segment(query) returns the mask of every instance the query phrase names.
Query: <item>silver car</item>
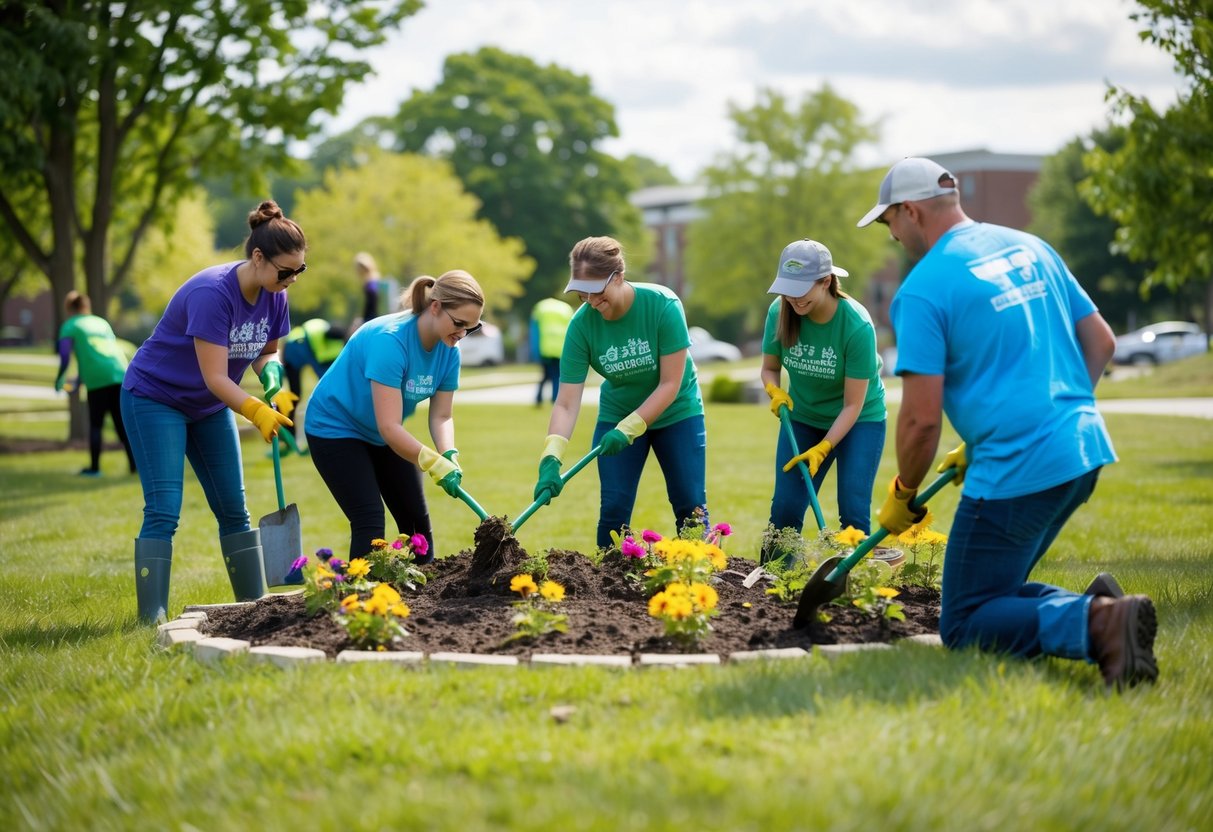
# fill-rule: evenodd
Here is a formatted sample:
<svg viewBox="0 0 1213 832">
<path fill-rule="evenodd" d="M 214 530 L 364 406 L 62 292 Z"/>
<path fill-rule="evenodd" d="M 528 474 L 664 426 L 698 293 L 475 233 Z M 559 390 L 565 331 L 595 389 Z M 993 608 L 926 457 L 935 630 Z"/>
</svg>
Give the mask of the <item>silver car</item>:
<svg viewBox="0 0 1213 832">
<path fill-rule="evenodd" d="M 1116 345 L 1113 361 L 1118 364 L 1154 365 L 1208 352 L 1208 337 L 1197 324 L 1179 321 L 1168 321 L 1149 325 L 1116 338 Z"/>
<path fill-rule="evenodd" d="M 742 358 L 741 350 L 733 344 L 715 339 L 708 331 L 701 327 L 693 326 L 688 329 L 691 340 L 689 352 L 696 365 L 717 361 L 736 361 Z"/>
</svg>

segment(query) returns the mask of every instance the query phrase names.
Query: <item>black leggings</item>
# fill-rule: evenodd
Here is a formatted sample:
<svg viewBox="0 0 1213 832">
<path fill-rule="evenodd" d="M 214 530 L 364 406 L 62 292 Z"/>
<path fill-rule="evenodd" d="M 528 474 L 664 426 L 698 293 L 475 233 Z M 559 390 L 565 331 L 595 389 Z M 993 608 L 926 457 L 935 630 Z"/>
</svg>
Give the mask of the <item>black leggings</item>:
<svg viewBox="0 0 1213 832">
<path fill-rule="evenodd" d="M 87 403 L 89 414 L 89 443 L 91 462 L 90 470 L 99 471 L 104 419 L 107 412 L 111 415 L 116 433 L 127 453 L 130 473 L 136 473 L 136 465 L 125 429 L 121 413 L 120 403 L 121 383 L 87 390 Z"/>
<path fill-rule="evenodd" d="M 390 447 L 374 445 L 358 439 L 317 437 L 307 432 L 308 446 L 316 468 L 351 525 L 349 557 L 362 557 L 370 551 L 372 539 L 385 538 L 384 503 L 395 520 L 400 534 L 423 534 L 429 545 L 427 556 L 417 559 L 419 563 L 429 562 L 434 556 L 433 534 L 423 489 L 422 473 L 415 465 L 397 455 Z"/>
</svg>

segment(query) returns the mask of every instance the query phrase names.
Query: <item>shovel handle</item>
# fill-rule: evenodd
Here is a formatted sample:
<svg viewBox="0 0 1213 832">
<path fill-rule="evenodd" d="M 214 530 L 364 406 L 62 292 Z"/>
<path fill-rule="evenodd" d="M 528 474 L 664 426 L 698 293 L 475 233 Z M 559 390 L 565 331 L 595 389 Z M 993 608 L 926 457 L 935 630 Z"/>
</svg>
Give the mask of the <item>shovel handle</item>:
<svg viewBox="0 0 1213 832">
<path fill-rule="evenodd" d="M 572 467 L 561 475 L 562 486 L 593 460 L 601 453 L 601 444 L 593 448 Z M 516 532 L 529 517 L 545 503 L 537 500 L 521 513 L 511 526 L 511 531 Z"/>
<path fill-rule="evenodd" d="M 838 583 L 843 580 L 850 570 L 880 542 L 889 534 L 887 529 L 880 527 L 877 531 L 860 543 L 851 554 L 846 557 L 831 571 L 826 580 L 832 583 Z M 911 507 L 916 509 L 924 507 L 928 501 L 932 497 L 956 476 L 956 468 L 948 468 L 931 483 L 925 491 L 918 494 L 911 502 Z"/>
<path fill-rule="evenodd" d="M 278 437 L 276 433 L 271 440 L 272 448 L 272 456 L 274 467 L 275 480 L 279 510 L 285 510 L 286 506 L 284 495 Z M 276 412 L 277 410 L 276 405 L 271 405 Z"/>
<path fill-rule="evenodd" d="M 484 509 L 461 487 L 456 487 L 456 496 L 470 507 L 482 521 L 486 520 L 488 516 Z"/>
<path fill-rule="evenodd" d="M 811 473 L 803 461 L 799 461 L 797 465 L 804 478 L 808 491 L 810 502 L 819 531 L 825 528 L 824 518 L 812 479 Z M 785 404 L 779 407 L 779 416 L 782 427 L 792 449 L 793 457 L 798 456 L 800 452 L 797 446 L 791 423 L 789 412 Z"/>
</svg>

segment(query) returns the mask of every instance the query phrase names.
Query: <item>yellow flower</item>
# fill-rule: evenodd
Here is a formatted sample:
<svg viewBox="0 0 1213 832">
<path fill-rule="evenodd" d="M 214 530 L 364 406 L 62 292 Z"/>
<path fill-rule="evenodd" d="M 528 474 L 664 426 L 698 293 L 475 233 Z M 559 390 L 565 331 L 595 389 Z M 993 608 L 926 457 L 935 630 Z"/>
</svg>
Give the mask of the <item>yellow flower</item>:
<svg viewBox="0 0 1213 832">
<path fill-rule="evenodd" d="M 510 586 L 510 590 L 518 593 L 524 598 L 537 591 L 537 587 L 531 575 L 529 574 L 520 574 L 515 576 L 511 579 Z"/>
<path fill-rule="evenodd" d="M 727 564 L 727 558 L 724 552 L 717 545 L 704 543 L 702 546 L 714 569 L 718 571 L 726 569 Z"/>
<path fill-rule="evenodd" d="M 674 620 L 681 621 L 691 616 L 694 611 L 692 605 L 690 598 L 684 597 L 679 597 L 671 600 L 667 606 L 666 615 Z"/>
<path fill-rule="evenodd" d="M 539 590 L 542 597 L 549 601 L 556 602 L 563 600 L 565 594 L 565 590 L 563 586 L 553 581 L 547 580 L 540 585 Z"/>
<path fill-rule="evenodd" d="M 706 611 L 714 609 L 718 602 L 718 593 L 714 588 L 708 585 L 700 583 L 695 583 L 690 588 L 690 593 L 695 605 L 699 610 Z"/>
<path fill-rule="evenodd" d="M 877 595 L 889 599 L 896 597 L 900 594 L 898 590 L 888 587 L 880 587 L 875 590 Z"/>
<path fill-rule="evenodd" d="M 929 545 L 936 544 L 946 544 L 948 539 L 947 535 L 928 529 L 919 533 L 918 538 L 918 542 Z"/>
<path fill-rule="evenodd" d="M 911 528 L 898 535 L 897 540 L 903 545 L 909 547 L 914 545 L 917 539 L 917 535 L 912 526 Z"/>
<path fill-rule="evenodd" d="M 371 541 L 371 545 L 373 549 L 379 549 L 384 548 L 389 545 L 385 539 L 377 538 Z"/>
<path fill-rule="evenodd" d="M 323 590 L 327 590 L 331 588 L 333 584 L 332 580 L 325 578 L 318 582 L 318 587 Z"/>
<path fill-rule="evenodd" d="M 315 573 L 318 578 L 331 578 L 335 576 L 335 573 L 323 564 L 317 564 Z"/>
<path fill-rule="evenodd" d="M 343 598 L 340 605 L 342 610 L 349 612 L 355 611 L 358 609 L 360 602 L 357 594 L 350 594 Z"/>
<path fill-rule="evenodd" d="M 372 598 L 379 598 L 383 600 L 388 607 L 401 603 L 402 599 L 398 592 L 388 584 L 384 583 L 380 583 L 374 589 L 372 593 Z"/>
<path fill-rule="evenodd" d="M 665 589 L 665 593 L 671 598 L 688 598 L 690 590 L 686 585 L 680 582 L 671 582 Z"/>
<path fill-rule="evenodd" d="M 390 607 L 389 612 L 394 615 L 401 618 L 407 617 L 410 613 L 409 607 L 403 603 L 398 603 Z"/>
<path fill-rule="evenodd" d="M 386 616 L 390 605 L 383 596 L 374 593 L 371 598 L 361 604 L 364 611 L 373 615 Z"/>
<path fill-rule="evenodd" d="M 648 608 L 648 612 L 651 617 L 661 617 L 665 614 L 669 601 L 669 596 L 664 592 L 659 592 L 649 599 Z"/>
<path fill-rule="evenodd" d="M 868 536 L 865 533 L 851 526 L 849 526 L 834 535 L 834 540 L 841 545 L 851 547 L 857 546 L 861 542 Z"/>
<path fill-rule="evenodd" d="M 370 564 L 365 558 L 354 558 L 349 563 L 347 569 L 347 574 L 353 577 L 358 578 L 368 576 L 370 569 Z"/>
</svg>

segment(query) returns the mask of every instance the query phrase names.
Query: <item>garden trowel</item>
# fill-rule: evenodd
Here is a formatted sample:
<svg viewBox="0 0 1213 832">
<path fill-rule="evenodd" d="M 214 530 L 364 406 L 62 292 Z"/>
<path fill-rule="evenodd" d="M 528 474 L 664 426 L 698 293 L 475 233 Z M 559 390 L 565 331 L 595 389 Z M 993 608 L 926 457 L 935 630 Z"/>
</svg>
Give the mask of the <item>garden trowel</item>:
<svg viewBox="0 0 1213 832">
<path fill-rule="evenodd" d="M 272 454 L 279 510 L 261 518 L 259 524 L 265 574 L 267 586 L 298 585 L 304 583 L 301 570 L 292 570 L 292 565 L 302 554 L 302 537 L 299 513 L 296 504 L 285 505 L 279 448 L 276 438 L 272 443 L 273 447 Z"/>
</svg>

